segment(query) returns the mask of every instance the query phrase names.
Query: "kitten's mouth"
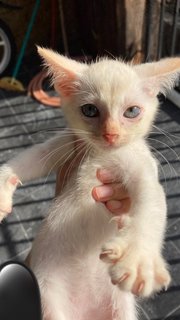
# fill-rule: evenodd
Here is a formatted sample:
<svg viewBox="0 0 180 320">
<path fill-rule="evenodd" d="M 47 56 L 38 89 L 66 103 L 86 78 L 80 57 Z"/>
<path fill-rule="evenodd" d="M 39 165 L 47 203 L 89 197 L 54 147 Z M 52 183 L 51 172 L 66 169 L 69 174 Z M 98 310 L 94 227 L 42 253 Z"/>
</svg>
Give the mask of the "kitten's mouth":
<svg viewBox="0 0 180 320">
<path fill-rule="evenodd" d="M 116 141 L 116 142 L 111 143 L 106 141 L 105 140 L 100 138 L 101 137 L 93 137 L 92 142 L 94 147 L 99 150 L 100 148 L 104 150 L 104 149 L 109 150 L 111 150 L 116 149 L 120 147 L 121 143 Z"/>
<path fill-rule="evenodd" d="M 103 147 L 104 147 L 108 149 L 115 149 L 121 146 L 120 145 L 120 144 L 116 142 L 117 143 L 112 143 L 104 142 Z"/>
<path fill-rule="evenodd" d="M 92 135 L 88 137 L 87 142 L 89 144 L 91 144 L 92 148 L 99 151 L 99 150 L 112 151 L 117 149 L 129 143 L 131 141 L 127 138 L 129 137 L 125 137 L 118 135 L 118 137 L 112 141 L 107 141 L 104 137 L 103 135 L 98 135 L 92 134 Z"/>
<path fill-rule="evenodd" d="M 101 140 L 102 147 L 110 150 L 117 149 L 121 147 L 122 146 L 123 146 L 129 142 L 125 139 L 119 139 L 113 142 L 108 142 L 103 139 L 104 140 Z"/>
</svg>

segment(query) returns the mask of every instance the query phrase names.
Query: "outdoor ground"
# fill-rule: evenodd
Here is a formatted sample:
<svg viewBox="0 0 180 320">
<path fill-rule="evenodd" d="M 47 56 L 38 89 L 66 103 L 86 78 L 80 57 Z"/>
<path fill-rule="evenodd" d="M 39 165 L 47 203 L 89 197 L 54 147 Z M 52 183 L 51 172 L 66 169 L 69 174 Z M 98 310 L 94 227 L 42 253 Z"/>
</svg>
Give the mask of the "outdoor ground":
<svg viewBox="0 0 180 320">
<path fill-rule="evenodd" d="M 166 241 L 164 252 L 170 266 L 172 281 L 170 288 L 166 291 L 140 303 L 141 320 L 180 320 L 180 183 L 179 179 L 180 173 L 179 157 L 180 147 L 180 110 L 167 101 L 161 105 L 161 110 L 155 124 L 158 128 L 153 128 L 149 142 L 151 143 L 153 152 L 160 161 L 160 177 L 166 191 L 168 206 L 168 226 L 166 236 Z M 0 163 L 2 164 L 19 152 L 32 145 L 49 137 L 51 133 L 47 129 L 57 127 L 64 127 L 65 124 L 61 109 L 56 109 L 39 104 L 25 94 L 11 93 L 0 90 Z M 14 205 L 13 212 L 0 226 L 0 264 L 10 259 L 23 261 L 27 254 L 41 222 L 47 212 L 50 202 L 54 195 L 55 177 L 50 175 L 48 178 L 34 181 L 23 185 L 16 193 L 14 200 Z"/>
</svg>

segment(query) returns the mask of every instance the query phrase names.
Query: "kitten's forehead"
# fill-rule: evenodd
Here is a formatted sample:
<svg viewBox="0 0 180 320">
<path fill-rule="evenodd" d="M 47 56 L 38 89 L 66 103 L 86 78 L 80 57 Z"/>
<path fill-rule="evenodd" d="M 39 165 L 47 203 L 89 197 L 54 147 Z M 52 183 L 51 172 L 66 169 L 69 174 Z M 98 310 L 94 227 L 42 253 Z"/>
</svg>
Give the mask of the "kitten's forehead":
<svg viewBox="0 0 180 320">
<path fill-rule="evenodd" d="M 90 65 L 87 75 L 91 76 L 95 79 L 94 80 L 102 83 L 106 83 L 108 84 L 120 82 L 122 86 L 127 85 L 127 80 L 131 81 L 131 79 L 134 80 L 134 78 L 137 78 L 137 76 L 133 69 L 133 67 L 129 64 L 127 64 L 121 61 L 115 60 L 109 60 L 105 59 L 107 60 L 102 60 L 97 63 Z"/>
<path fill-rule="evenodd" d="M 116 98 L 120 99 L 120 97 L 124 98 L 127 93 L 137 86 L 137 83 L 139 83 L 139 79 L 132 66 L 125 63 L 121 61 L 104 59 L 96 63 L 91 64 L 84 75 L 82 80 L 83 84 L 82 85 L 86 92 L 92 93 L 101 99 L 101 98 L 109 103 L 113 103 Z"/>
</svg>

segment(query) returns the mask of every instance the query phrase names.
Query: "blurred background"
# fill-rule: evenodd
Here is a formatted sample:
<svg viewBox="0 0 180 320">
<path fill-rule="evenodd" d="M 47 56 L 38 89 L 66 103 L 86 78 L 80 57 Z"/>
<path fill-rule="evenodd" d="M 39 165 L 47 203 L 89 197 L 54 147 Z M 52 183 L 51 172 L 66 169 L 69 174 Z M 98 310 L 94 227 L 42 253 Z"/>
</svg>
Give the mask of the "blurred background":
<svg viewBox="0 0 180 320">
<path fill-rule="evenodd" d="M 27 147 L 47 139 L 56 131 L 66 126 L 60 106 L 60 100 L 49 83 L 46 73 L 42 69 L 41 62 L 36 51 L 36 44 L 54 49 L 73 58 L 90 61 L 98 56 L 121 57 L 127 61 L 132 60 L 136 63 L 158 60 L 163 57 L 180 55 L 180 0 L 42 0 L 1 0 L 0 5 L 0 164 L 2 164 Z M 150 299 L 139 301 L 140 320 L 180 320 L 180 186 L 179 182 L 180 170 L 179 162 L 180 142 L 180 97 L 179 82 L 177 82 L 175 89 L 165 97 L 160 96 L 160 111 L 148 140 L 153 153 L 160 162 L 159 171 L 160 179 L 166 191 L 168 206 L 168 224 L 164 249 L 164 254 L 170 266 L 172 281 L 170 288 Z M 13 212 L 0 226 L 0 264 L 10 259 L 23 261 L 30 249 L 32 242 L 54 196 L 55 182 L 55 176 L 50 176 L 25 184 L 17 190 L 14 200 Z"/>
</svg>

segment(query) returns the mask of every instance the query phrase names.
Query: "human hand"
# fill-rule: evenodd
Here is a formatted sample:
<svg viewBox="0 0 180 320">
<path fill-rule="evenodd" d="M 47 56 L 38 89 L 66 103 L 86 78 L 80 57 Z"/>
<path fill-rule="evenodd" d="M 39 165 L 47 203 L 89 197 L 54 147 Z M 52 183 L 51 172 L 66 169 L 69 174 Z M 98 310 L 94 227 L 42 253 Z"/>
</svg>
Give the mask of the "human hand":
<svg viewBox="0 0 180 320">
<path fill-rule="evenodd" d="M 107 209 L 112 213 L 116 215 L 119 215 L 123 213 L 127 213 L 129 211 L 131 203 L 130 198 L 127 191 L 123 185 L 118 181 L 114 181 L 114 177 L 112 175 L 108 170 L 102 169 L 98 169 L 97 172 L 97 177 L 98 179 L 102 184 L 93 188 L 92 193 L 93 198 L 97 201 L 104 203 Z"/>
<path fill-rule="evenodd" d="M 122 185 L 119 181 L 114 181 L 114 177 L 112 176 L 110 172 L 104 169 L 98 169 L 97 172 L 97 177 L 98 179 L 101 183 L 101 185 L 97 186 L 94 187 L 92 191 L 92 195 L 95 200 L 104 204 L 109 211 L 115 215 L 119 215 L 123 213 L 123 214 L 128 212 L 130 208 L 131 203 L 130 198 L 127 191 Z M 57 173 L 56 186 L 56 195 L 60 194 L 68 177 L 72 174 L 74 167 L 71 167 L 71 171 L 67 173 L 69 167 L 69 163 L 67 163 L 64 167 L 63 165 L 63 170 L 61 170 Z M 77 166 L 77 162 L 76 164 L 73 166 Z M 80 161 L 80 159 L 77 160 Z"/>
</svg>

